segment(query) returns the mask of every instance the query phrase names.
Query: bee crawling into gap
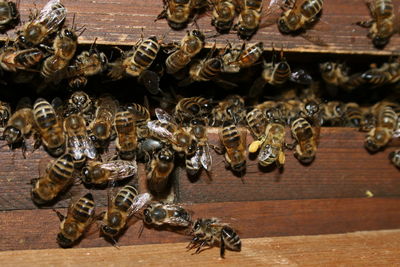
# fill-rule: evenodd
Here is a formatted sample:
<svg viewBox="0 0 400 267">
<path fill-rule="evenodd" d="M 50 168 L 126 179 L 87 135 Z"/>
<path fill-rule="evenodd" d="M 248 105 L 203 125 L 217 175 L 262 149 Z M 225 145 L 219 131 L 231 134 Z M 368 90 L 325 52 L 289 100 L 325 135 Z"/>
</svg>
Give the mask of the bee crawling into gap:
<svg viewBox="0 0 400 267">
<path fill-rule="evenodd" d="M 191 226 L 192 222 L 192 212 L 187 210 L 181 206 L 177 204 L 165 204 L 161 202 L 152 202 L 147 205 L 143 212 L 143 220 L 145 224 L 154 226 L 158 227 L 167 226 L 177 228 L 187 228 Z"/>
</svg>

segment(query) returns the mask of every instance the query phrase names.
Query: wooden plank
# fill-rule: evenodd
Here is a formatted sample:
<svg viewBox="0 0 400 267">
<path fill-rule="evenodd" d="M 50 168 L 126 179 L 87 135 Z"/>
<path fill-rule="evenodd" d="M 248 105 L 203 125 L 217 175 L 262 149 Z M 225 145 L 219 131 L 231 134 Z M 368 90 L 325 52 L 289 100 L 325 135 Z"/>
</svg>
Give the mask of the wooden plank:
<svg viewBox="0 0 400 267">
<path fill-rule="evenodd" d="M 0 258 L 3 266 L 41 266 L 45 265 L 62 266 L 102 266 L 106 265 L 129 266 L 135 265 L 156 266 L 230 266 L 234 265 L 257 266 L 368 266 L 392 266 L 397 265 L 400 259 L 400 230 L 386 231 L 360 232 L 355 233 L 331 235 L 281 237 L 273 238 L 242 239 L 242 252 L 227 252 L 225 259 L 221 259 L 217 248 L 206 250 L 198 255 L 192 255 L 185 250 L 186 243 L 163 244 L 121 247 L 117 249 L 111 247 L 107 248 L 64 249 L 29 250 L 0 252 Z"/>
<path fill-rule="evenodd" d="M 328 199 L 267 201 L 257 202 L 234 202 L 185 205 L 194 212 L 194 218 L 203 217 L 218 217 L 230 224 L 236 229 L 242 238 L 301 235 L 308 235 L 342 233 L 366 230 L 392 229 L 400 227 L 400 198 L 391 199 L 375 198 L 367 199 Z M 57 248 L 56 237 L 59 225 L 59 220 L 53 211 L 48 209 L 38 209 L 40 210 L 9 211 L 0 213 L 0 230 L 2 241 L 0 245 L 0 251 L 9 250 Z M 138 235 L 143 223 L 139 221 L 130 226 L 118 241 L 118 246 L 145 244 L 169 243 L 174 242 L 188 242 L 190 238 L 173 232 L 163 231 L 156 231 L 150 228 L 145 228 L 139 239 Z M 93 225 L 90 234 L 76 247 L 103 247 L 112 245 L 97 235 L 97 226 Z M 100 212 L 105 209 L 99 207 L 97 211 Z"/>
<path fill-rule="evenodd" d="M 186 31 L 172 31 L 168 26 L 165 20 L 153 21 L 162 10 L 162 0 L 131 1 L 127 0 L 111 1 L 99 1 L 83 0 L 79 1 L 69 0 L 62 0 L 68 10 L 70 23 L 73 14 L 76 14 L 76 24 L 80 26 L 85 25 L 87 31 L 79 38 L 79 42 L 89 44 L 97 37 L 97 44 L 125 45 L 132 45 L 136 43 L 142 34 L 142 27 L 145 36 L 152 35 L 162 36 L 166 35 L 166 41 L 179 41 Z M 325 1 L 321 20 L 309 33 L 320 38 L 330 46 L 325 47 L 317 46 L 299 36 L 285 36 L 280 33 L 275 25 L 263 28 L 252 38 L 252 42 L 261 41 L 265 42 L 266 49 L 271 50 L 271 43 L 278 47 L 283 46 L 286 51 L 361 54 L 390 55 L 399 49 L 400 43 L 400 36 L 396 35 L 392 37 L 390 44 L 383 50 L 374 49 L 370 39 L 366 38 L 367 30 L 357 26 L 355 22 L 370 19 L 370 14 L 364 0 L 356 0 L 350 1 L 339 0 L 335 1 Z M 199 17 L 197 21 L 200 28 L 209 36 L 216 34 L 214 29 L 210 24 L 211 18 L 210 13 Z M 23 22 L 28 20 L 29 10 L 34 8 L 33 1 L 20 1 L 20 7 Z M 227 40 L 235 43 L 240 42 L 235 32 L 227 35 L 223 35 L 216 38 L 219 47 L 224 47 Z M 39 0 L 35 2 L 37 8 L 43 7 L 47 0 Z M 214 38 L 210 39 L 208 46 L 212 45 Z M 394 1 L 397 10 L 399 5 L 398 1 Z M 268 6 L 269 0 L 263 5 Z M 3 40 L 7 37 L 2 35 Z"/>
<path fill-rule="evenodd" d="M 187 178 L 184 168 L 179 171 L 179 178 L 176 184 L 178 201 L 184 203 L 238 201 L 255 201 L 281 199 L 347 198 L 364 198 L 369 190 L 375 197 L 400 197 L 400 173 L 389 161 L 386 155 L 400 145 L 398 141 L 384 151 L 370 156 L 363 147 L 363 141 L 365 134 L 350 128 L 322 128 L 320 146 L 318 150 L 316 160 L 309 166 L 303 166 L 293 156 L 291 151 L 286 151 L 286 164 L 282 173 L 275 169 L 265 172 L 258 170 L 257 160 L 248 160 L 247 174 L 243 177 L 243 181 L 224 168 L 223 156 L 214 154 L 214 164 L 212 173 L 208 176 L 204 172 L 199 179 L 195 180 Z M 39 176 L 39 166 L 41 161 L 47 161 L 51 159 L 43 150 L 38 150 L 33 153 L 28 152 L 25 160 L 19 148 L 11 152 L 8 147 L 2 147 L 0 151 L 0 161 L 3 165 L 0 169 L 0 210 L 27 209 L 36 209 L 30 198 L 31 185 L 30 180 Z M 89 190 L 81 184 L 72 186 L 69 194 L 63 196 L 61 201 L 57 202 L 56 207 L 67 207 L 71 196 L 80 196 Z M 91 189 L 99 205 L 104 206 L 107 202 L 107 190 L 101 190 Z M 211 143 L 218 143 L 217 130 L 213 128 L 209 134 Z M 141 165 L 140 179 L 145 179 L 145 174 Z M 249 144 L 251 140 L 250 134 L 247 139 Z M 113 155 L 113 147 L 108 153 Z M 137 184 L 136 180 L 127 182 Z"/>
</svg>

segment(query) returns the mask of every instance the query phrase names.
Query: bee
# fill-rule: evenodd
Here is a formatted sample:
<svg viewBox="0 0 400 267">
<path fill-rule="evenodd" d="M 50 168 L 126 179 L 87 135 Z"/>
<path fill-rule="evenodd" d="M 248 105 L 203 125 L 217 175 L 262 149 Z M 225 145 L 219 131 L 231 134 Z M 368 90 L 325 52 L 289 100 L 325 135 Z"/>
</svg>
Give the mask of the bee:
<svg viewBox="0 0 400 267">
<path fill-rule="evenodd" d="M 319 65 L 319 67 L 322 77 L 327 84 L 342 88 L 347 90 L 351 90 L 365 84 L 365 80 L 360 73 L 356 73 L 352 75 L 349 75 L 349 68 L 344 64 L 332 62 L 326 62 Z"/>
<path fill-rule="evenodd" d="M 142 40 L 136 45 L 134 49 L 123 55 L 122 59 L 118 60 L 118 61 L 111 64 L 112 68 L 110 72 L 109 71 L 109 76 L 114 80 L 120 79 L 126 74 L 131 76 L 136 77 L 140 76 L 144 71 L 148 69 L 155 59 L 160 49 L 160 45 L 158 41 L 156 36 L 150 36 L 149 38 Z"/>
<path fill-rule="evenodd" d="M 155 154 L 152 159 L 148 162 L 146 166 L 147 178 L 147 182 L 149 189 L 153 192 L 160 193 L 164 192 L 167 186 L 169 181 L 169 177 L 172 172 L 174 168 L 174 151 L 167 147 L 163 147 L 160 151 Z"/>
<path fill-rule="evenodd" d="M 374 46 L 378 48 L 382 48 L 390 41 L 390 37 L 397 31 L 395 21 L 394 6 L 391 0 L 371 0 L 366 2 L 370 11 L 373 20 L 367 21 L 357 22 L 358 25 L 369 29 L 368 37 L 372 39 Z"/>
<path fill-rule="evenodd" d="M 400 150 L 396 150 L 389 153 L 389 159 L 396 167 L 400 168 Z"/>
<path fill-rule="evenodd" d="M 190 19 L 192 13 L 195 0 L 163 0 L 164 5 L 164 9 L 158 16 L 156 20 L 163 19 L 167 19 L 168 24 L 172 29 L 176 30 L 180 30 L 185 28 Z"/>
<path fill-rule="evenodd" d="M 251 143 L 249 147 L 249 152 L 254 153 L 260 150 L 258 157 L 258 161 L 260 165 L 265 167 L 270 165 L 274 163 L 280 168 L 284 165 L 285 161 L 285 154 L 283 149 L 285 140 L 285 128 L 283 124 L 278 122 L 273 122 L 268 124 L 265 130 L 265 133 L 256 140 Z"/>
<path fill-rule="evenodd" d="M 237 9 L 235 5 L 236 2 L 233 0 L 212 0 L 210 1 L 213 6 L 211 25 L 214 26 L 219 33 L 225 33 L 229 32 L 232 27 L 235 18 L 237 14 L 236 9 Z"/>
<path fill-rule="evenodd" d="M 104 185 L 110 182 L 124 179 L 130 177 L 136 176 L 137 172 L 137 166 L 136 161 L 120 160 L 112 160 L 104 163 L 100 161 L 92 160 L 88 160 L 85 166 L 82 170 L 83 175 L 82 180 L 85 184 L 100 185 Z"/>
<path fill-rule="evenodd" d="M 351 102 L 350 103 L 346 103 L 344 109 L 344 114 L 343 114 L 345 118 L 345 126 L 352 127 L 360 127 L 362 119 L 363 113 L 361 109 L 357 103 Z"/>
<path fill-rule="evenodd" d="M 76 114 L 72 114 L 64 120 L 64 130 L 67 136 L 67 153 L 71 154 L 76 164 L 79 165 L 83 163 L 87 158 L 92 159 L 96 158 L 97 152 L 92 141 L 87 133 L 86 128 L 86 123 L 84 118 L 80 115 Z"/>
<path fill-rule="evenodd" d="M 84 51 L 76 57 L 72 65 L 68 67 L 67 72 L 67 76 L 69 79 L 69 86 L 73 88 L 80 88 L 86 86 L 88 80 L 87 77 L 96 75 L 106 70 L 108 64 L 108 60 L 105 54 L 94 49 L 90 49 L 89 51 Z"/>
<path fill-rule="evenodd" d="M 128 225 L 128 222 L 131 217 L 151 200 L 151 195 L 147 193 L 142 194 L 138 194 L 136 188 L 130 185 L 126 185 L 113 197 L 109 196 L 109 200 L 108 207 L 107 211 L 100 215 L 99 217 L 103 217 L 101 229 L 101 232 L 108 237 L 113 239 L 121 234 L 125 230 Z"/>
<path fill-rule="evenodd" d="M 323 104 L 322 107 L 322 118 L 323 124 L 328 125 L 342 125 L 343 123 L 344 114 L 345 110 L 345 105 L 343 102 L 335 101 L 330 101 L 328 102 Z"/>
<path fill-rule="evenodd" d="M 184 68 L 185 66 L 189 64 L 193 57 L 197 55 L 201 50 L 204 46 L 205 42 L 205 37 L 203 33 L 198 30 L 194 30 L 186 32 L 187 33 L 182 40 L 180 46 L 178 50 L 169 55 L 165 62 L 166 68 L 166 73 L 173 74 Z"/>
<path fill-rule="evenodd" d="M 312 127 L 310 123 L 304 118 L 300 117 L 291 124 L 291 132 L 293 137 L 297 142 L 294 155 L 301 163 L 307 164 L 313 161 L 315 157 L 318 143 L 319 130 L 314 127 Z"/>
<path fill-rule="evenodd" d="M 387 84 L 392 84 L 397 82 L 400 81 L 400 58 L 397 58 L 391 62 L 385 63 L 379 68 L 375 66 L 369 70 L 361 74 L 361 78 L 366 82 L 375 86 L 381 86 Z"/>
<path fill-rule="evenodd" d="M 12 28 L 13 28 L 19 24 L 20 20 L 20 15 L 16 4 L 7 0 L 1 0 L 0 3 L 0 11 L 1 9 L 0 17 L 1 15 L 0 24 L 0 32 L 3 33 Z"/>
<path fill-rule="evenodd" d="M 21 30 L 17 31 L 17 43 L 25 47 L 32 47 L 40 44 L 53 33 L 57 31 L 62 25 L 67 15 L 67 11 L 63 5 L 62 5 L 60 0 L 50 0 L 44 7 L 36 17 L 22 26 Z"/>
<path fill-rule="evenodd" d="M 32 199 L 36 204 L 40 205 L 51 202 L 53 200 L 63 191 L 69 186 L 73 183 L 75 170 L 73 157 L 69 154 L 65 154 L 55 160 L 53 164 L 47 169 L 45 174 L 37 179 L 33 179 L 31 182 L 33 186 L 31 193 L 32 195 Z"/>
<path fill-rule="evenodd" d="M 244 100 L 241 96 L 237 95 L 231 95 L 224 99 L 224 100 L 219 102 L 217 106 L 213 109 L 212 114 L 213 116 L 211 124 L 213 126 L 218 126 L 222 125 L 224 121 L 232 121 L 236 124 L 238 124 L 245 118 L 246 112 L 245 107 Z"/>
<path fill-rule="evenodd" d="M 210 153 L 210 149 L 208 141 L 207 131 L 206 124 L 205 120 L 199 119 L 193 119 L 191 122 L 191 128 L 190 132 L 194 137 L 196 141 L 197 145 L 195 154 L 190 157 L 186 157 L 186 169 L 189 175 L 195 175 L 200 169 L 202 166 L 207 172 L 211 171 L 212 162 L 212 158 Z"/>
<path fill-rule="evenodd" d="M 130 160 L 134 159 L 136 154 L 137 146 L 137 138 L 136 125 L 134 116 L 131 112 L 126 110 L 127 111 L 121 111 L 116 113 L 115 120 L 115 129 L 117 136 L 116 143 L 116 147 L 119 153 L 120 159 Z"/>
<path fill-rule="evenodd" d="M 60 246 L 64 248 L 66 247 L 70 247 L 77 243 L 93 222 L 95 218 L 95 205 L 93 197 L 91 193 L 86 193 L 83 197 L 79 198 L 76 202 L 70 204 L 68 211 L 66 216 L 55 210 L 54 210 L 59 218 L 61 222 L 60 227 L 60 231 L 57 236 L 57 241 Z"/>
<path fill-rule="evenodd" d="M 243 39 L 248 40 L 255 34 L 259 27 L 261 19 L 262 5 L 263 0 L 245 0 L 240 3 L 241 6 L 240 9 L 241 10 L 239 15 L 237 24 L 234 27 L 234 29 L 237 29 L 238 36 Z"/>
<path fill-rule="evenodd" d="M 146 224 L 158 226 L 164 226 L 166 225 L 176 227 L 188 227 L 191 225 L 192 221 L 191 215 L 189 211 L 185 210 L 182 206 L 175 204 L 166 204 L 158 202 L 154 202 L 149 204 L 143 211 L 144 218 L 143 220 Z"/>
<path fill-rule="evenodd" d="M 397 121 L 398 117 L 394 110 L 389 105 L 383 105 L 378 109 L 377 114 L 376 125 L 367 134 L 364 144 L 368 151 L 372 152 L 376 152 L 380 149 L 384 148 L 392 138 L 397 125 Z"/>
<path fill-rule="evenodd" d="M 138 139 L 144 138 L 148 137 L 149 133 L 149 129 L 147 128 L 147 124 L 150 120 L 150 114 L 149 110 L 145 107 L 141 105 L 134 103 L 131 104 L 127 106 L 127 110 L 132 113 L 133 116 L 136 123 L 136 130 Z"/>
<path fill-rule="evenodd" d="M 304 29 L 309 25 L 317 20 L 317 15 L 321 12 L 324 0 L 290 0 L 288 4 L 288 8 L 284 8 L 283 12 L 278 20 L 278 29 L 283 33 L 288 34 L 299 30 Z"/>
<path fill-rule="evenodd" d="M 249 127 L 250 132 L 252 133 L 255 138 L 257 138 L 264 134 L 268 121 L 264 113 L 263 113 L 261 109 L 255 108 L 248 112 L 246 116 L 246 121 Z"/>
<path fill-rule="evenodd" d="M 108 96 L 100 97 L 96 102 L 96 106 L 97 106 L 94 120 L 90 123 L 89 127 L 90 133 L 91 131 L 90 138 L 94 141 L 96 148 L 104 147 L 107 143 L 111 137 L 113 130 L 114 121 L 117 108 L 117 103 L 112 97 Z"/>
<path fill-rule="evenodd" d="M 7 71 L 14 72 L 18 72 L 16 71 L 21 70 L 36 71 L 31 68 L 36 66 L 44 58 L 45 54 L 40 50 L 36 48 L 31 48 L 20 50 L 13 46 L 6 46 L 1 49 L 0 56 L 0 65 L 2 69 Z"/>
<path fill-rule="evenodd" d="M 67 109 L 65 113 L 66 118 L 67 117 L 71 114 L 77 113 L 77 114 L 81 115 L 85 118 L 86 122 L 87 123 L 92 120 L 92 116 L 91 112 L 92 112 L 94 107 L 93 102 L 90 96 L 86 93 L 82 91 L 75 91 L 70 97 L 67 102 Z"/>
<path fill-rule="evenodd" d="M 174 116 L 177 120 L 179 122 L 185 124 L 195 117 L 207 117 L 211 112 L 211 101 L 202 97 L 191 97 L 189 98 L 183 98 L 179 101 L 175 107 Z"/>
<path fill-rule="evenodd" d="M 226 120 L 223 127 L 219 133 L 219 139 L 223 146 L 223 150 L 219 152 L 225 151 L 224 156 L 227 166 L 231 168 L 234 172 L 241 173 L 245 171 L 246 165 L 246 131 L 240 131 L 236 126 L 236 125 Z"/>
<path fill-rule="evenodd" d="M 241 241 L 239 236 L 234 229 L 227 224 L 222 222 L 217 218 L 200 218 L 195 221 L 192 227 L 192 235 L 194 236 L 188 246 L 189 250 L 197 248 L 195 252 L 196 254 L 200 253 L 204 245 L 212 246 L 216 243 L 219 243 L 220 247 L 220 256 L 224 258 L 226 248 L 233 251 L 241 251 Z"/>
<path fill-rule="evenodd" d="M 262 41 L 252 45 L 246 48 L 244 42 L 241 49 L 227 49 L 228 52 L 223 55 L 223 71 L 230 73 L 238 73 L 241 69 L 250 67 L 254 65 L 258 61 L 261 56 L 263 52 L 263 45 Z M 230 43 L 229 46 L 230 48 Z"/>
<path fill-rule="evenodd" d="M 11 108 L 9 104 L 9 103 L 1 101 L 0 102 L 0 121 L 1 127 L 3 127 L 8 123 L 6 122 L 10 119 L 11 113 Z"/>
<path fill-rule="evenodd" d="M 148 121 L 147 125 L 152 136 L 163 140 L 172 145 L 173 150 L 179 153 L 183 153 L 187 156 L 188 155 L 192 155 L 195 151 L 195 143 L 190 133 L 186 131 L 183 127 L 178 126 L 176 122 L 173 117 L 163 110 L 159 108 L 156 108 L 155 111 L 158 120 L 154 121 Z"/>
<path fill-rule="evenodd" d="M 207 81 L 216 80 L 216 79 L 221 72 L 222 70 L 223 61 L 222 61 L 221 57 L 214 57 L 208 58 L 194 62 L 191 66 L 189 71 L 189 75 L 188 82 L 189 84 L 194 81 L 197 82 L 203 82 Z M 188 85 L 188 84 L 184 82 L 180 82 L 179 86 L 183 86 Z"/>
<path fill-rule="evenodd" d="M 42 98 L 38 98 L 34 104 L 33 111 L 34 115 L 34 119 L 38 128 L 39 133 L 41 137 L 41 141 L 49 153 L 51 155 L 55 157 L 62 155 L 65 151 L 65 136 L 60 118 L 58 118 L 54 109 L 51 104 Z"/>
<path fill-rule="evenodd" d="M 363 108 L 362 111 L 362 116 L 361 118 L 359 130 L 363 132 L 369 132 L 375 126 L 376 122 L 376 118 L 374 114 L 372 113 L 370 108 Z"/>
<path fill-rule="evenodd" d="M 59 31 L 54 41 L 53 46 L 50 50 L 54 50 L 54 55 L 50 56 L 44 60 L 41 71 L 41 76 L 47 79 L 54 80 L 56 75 L 61 75 L 61 71 L 66 69 L 71 59 L 74 57 L 77 46 L 77 41 L 78 37 L 73 29 L 64 28 L 60 31 Z"/>
</svg>

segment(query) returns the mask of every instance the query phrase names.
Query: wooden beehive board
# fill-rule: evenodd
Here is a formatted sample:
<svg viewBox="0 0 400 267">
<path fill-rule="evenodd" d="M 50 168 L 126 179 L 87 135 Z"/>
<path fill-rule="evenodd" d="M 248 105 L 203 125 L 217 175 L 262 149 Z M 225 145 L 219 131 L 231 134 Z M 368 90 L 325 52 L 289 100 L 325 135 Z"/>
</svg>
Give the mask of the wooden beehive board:
<svg viewBox="0 0 400 267">
<path fill-rule="evenodd" d="M 97 38 L 97 44 L 122 45 L 133 45 L 140 39 L 142 32 L 146 36 L 150 35 L 165 36 L 165 41 L 179 41 L 187 31 L 172 31 L 164 20 L 154 21 L 163 8 L 162 0 L 131 1 L 127 0 L 111 1 L 97 1 L 83 0 L 79 1 L 69 0 L 62 0 L 68 11 L 68 20 L 72 22 L 72 15 L 76 15 L 76 25 L 85 26 L 86 30 L 79 39 L 80 43 L 90 44 Z M 370 20 L 370 14 L 364 0 L 339 0 L 335 1 L 325 1 L 321 21 L 309 30 L 309 34 L 322 39 L 328 46 L 319 46 L 312 43 L 299 36 L 284 36 L 278 30 L 275 24 L 263 28 L 252 38 L 251 42 L 264 41 L 266 50 L 271 50 L 272 43 L 277 47 L 284 47 L 285 51 L 306 52 L 388 55 L 399 52 L 400 38 L 398 34 L 392 37 L 390 44 L 383 50 L 374 49 L 371 40 L 367 38 L 367 30 L 354 24 L 358 21 Z M 212 45 L 215 39 L 219 47 L 225 47 L 227 40 L 234 43 L 241 43 L 235 32 L 208 39 L 208 47 Z M 197 22 L 201 30 L 205 32 L 208 37 L 216 34 L 215 29 L 210 25 L 211 15 L 207 13 L 198 18 Z M 30 10 L 35 7 L 32 1 L 20 1 L 20 8 L 23 21 L 27 21 Z M 47 0 L 39 0 L 34 2 L 38 9 L 44 6 Z M 400 8 L 398 1 L 394 1 L 396 13 Z M 269 6 L 269 0 L 264 2 L 264 6 Z M 9 36 L 14 37 L 10 30 Z"/>
<path fill-rule="evenodd" d="M 45 266 L 49 265 L 60 266 L 102 266 L 106 265 L 121 266 L 139 265 L 144 266 L 181 266 L 185 265 L 196 266 L 237 266 L 241 265 L 248 266 L 373 266 L 396 266 L 400 259 L 400 230 L 388 231 L 361 232 L 346 234 L 265 238 L 247 239 L 242 239 L 243 247 L 242 252 L 238 253 L 227 251 L 225 259 L 220 259 L 218 249 L 205 250 L 199 255 L 193 255 L 185 249 L 187 243 L 180 243 L 133 246 L 123 246 L 118 249 L 113 247 L 103 248 L 90 248 L 65 250 L 59 249 L 31 250 L 0 252 L 0 259 L 3 266 Z"/>
</svg>

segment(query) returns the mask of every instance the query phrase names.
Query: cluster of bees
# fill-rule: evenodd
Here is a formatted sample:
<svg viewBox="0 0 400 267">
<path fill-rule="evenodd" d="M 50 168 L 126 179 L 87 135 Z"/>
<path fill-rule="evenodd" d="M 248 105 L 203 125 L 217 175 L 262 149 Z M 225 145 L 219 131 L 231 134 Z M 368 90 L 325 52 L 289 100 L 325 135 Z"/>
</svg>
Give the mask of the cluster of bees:
<svg viewBox="0 0 400 267">
<path fill-rule="evenodd" d="M 203 171 L 210 172 L 212 168 L 211 149 L 223 155 L 228 169 L 241 177 L 245 174 L 247 153 L 258 153 L 258 163 L 263 167 L 275 165 L 281 169 L 285 162 L 285 150 L 294 150 L 295 157 L 303 164 L 310 164 L 315 158 L 319 141 L 319 131 L 321 125 L 358 127 L 362 131 L 366 131 L 365 146 L 371 153 L 384 149 L 391 139 L 400 136 L 400 104 L 384 100 L 366 108 L 352 102 L 323 101 L 317 97 L 289 98 L 279 101 L 270 100 L 250 106 L 245 105 L 245 99 L 238 95 L 232 95 L 220 101 L 199 97 L 178 98 L 172 110 L 156 108 L 154 112 L 156 119 L 151 118 L 151 111 L 145 105 L 120 103 L 108 94 L 95 99 L 82 91 L 76 91 L 65 101 L 57 97 L 50 103 L 43 98 L 36 99 L 33 106 L 27 98 L 22 98 L 13 113 L 8 103 L 0 102 L 0 121 L 4 129 L 1 139 L 12 148 L 20 146 L 25 153 L 25 140 L 31 136 L 35 139 L 34 150 L 42 146 L 55 159 L 38 179 L 32 179 L 32 199 L 36 205 L 51 205 L 77 181 L 93 187 L 110 188 L 107 212 L 96 214 L 93 196 L 89 193 L 72 202 L 65 216 L 56 210 L 61 223 L 57 240 L 61 247 L 70 247 L 77 243 L 92 224 L 97 222 L 103 235 L 115 242 L 136 216 L 148 225 L 181 231 L 193 238 L 187 248 L 201 252 L 205 246 L 219 245 L 222 258 L 226 249 L 241 251 L 241 239 L 232 227 L 216 218 L 192 219 L 192 212 L 177 204 L 167 204 L 156 200 L 171 187 L 171 175 L 179 161 L 183 163 L 189 176 L 196 176 Z M 135 77 L 152 94 L 164 94 L 160 87 L 160 80 L 166 73 L 178 78 L 177 87 L 184 87 L 196 82 L 213 82 L 229 88 L 238 86 L 222 78 L 223 73 L 238 73 L 259 63 L 263 53 L 263 43 L 249 44 L 217 50 L 214 45 L 205 58 L 196 58 L 205 45 L 206 37 L 199 29 L 188 31 L 180 43 L 165 43 L 154 36 L 143 38 L 129 51 L 121 51 L 121 56 L 113 62 L 108 62 L 107 56 L 93 47 L 76 55 L 78 34 L 85 30 L 65 26 L 66 9 L 59 0 L 50 0 L 45 6 L 16 32 L 17 37 L 11 46 L 8 41 L 0 52 L 0 64 L 2 71 L 39 73 L 44 81 L 56 84 L 65 79 L 71 88 L 85 87 L 89 77 L 106 71 L 110 80 L 118 80 L 128 76 Z M 243 39 L 249 39 L 261 25 L 262 1 L 190 1 L 165 1 L 165 10 L 158 18 L 165 17 L 173 29 L 184 28 L 194 11 L 206 7 L 213 7 L 213 24 L 219 32 L 225 32 L 234 27 Z M 321 76 L 327 84 L 349 90 L 365 85 L 378 86 L 398 83 L 400 79 L 400 62 L 398 57 L 380 67 L 374 66 L 362 73 L 350 74 L 346 65 L 329 61 L 320 65 Z M 249 88 L 249 99 L 258 98 L 266 85 L 280 86 L 290 81 L 307 87 L 315 82 L 305 70 L 293 71 L 283 54 L 274 52 L 271 62 L 263 61 L 262 73 Z M 315 21 L 322 8 L 323 0 L 306 0 L 302 1 L 285 1 L 285 5 L 272 0 L 269 9 L 275 6 L 285 9 L 277 23 L 284 34 L 303 29 Z M 380 0 L 369 3 L 374 20 L 361 25 L 371 26 L 371 36 L 376 46 L 386 44 L 393 33 L 393 5 L 390 0 Z M 139 193 L 133 185 L 126 185 L 115 192 L 117 183 L 137 176 L 138 169 L 137 162 L 145 164 L 148 192 Z M 0 23 L 0 30 L 5 31 L 19 24 L 18 10 L 13 2 L 1 1 L 0 5 L 7 15 Z M 220 146 L 208 144 L 208 130 L 210 126 L 219 128 Z M 111 141 L 115 142 L 117 153 L 112 159 L 103 160 L 100 155 L 106 151 Z M 400 149 L 390 153 L 389 159 L 400 168 Z M 293 144 L 285 143 L 286 127 L 291 129 Z M 246 144 L 246 126 L 255 139 L 252 143 Z M 392 14 L 382 19 L 378 9 Z M 166 62 L 162 66 L 154 62 Z"/>
<path fill-rule="evenodd" d="M 324 0 L 271 0 L 267 7 L 266 1 L 259 0 L 164 0 L 164 9 L 157 19 L 165 18 L 172 29 L 179 30 L 186 27 L 191 18 L 199 16 L 205 11 L 211 13 L 212 18 L 211 23 L 219 33 L 229 33 L 232 29 L 237 32 L 238 36 L 243 39 L 249 40 L 259 29 L 270 25 L 276 23 L 280 32 L 284 34 L 300 34 L 307 39 L 323 46 L 323 42 L 305 33 L 305 30 L 311 28 L 319 19 L 322 12 L 323 4 Z M 391 0 L 368 0 L 366 3 L 370 11 L 372 19 L 368 21 L 360 21 L 355 24 L 369 29 L 368 37 L 372 39 L 373 44 L 378 48 L 384 47 L 389 41 L 391 36 L 400 30 L 397 23 L 393 4 Z"/>
</svg>

